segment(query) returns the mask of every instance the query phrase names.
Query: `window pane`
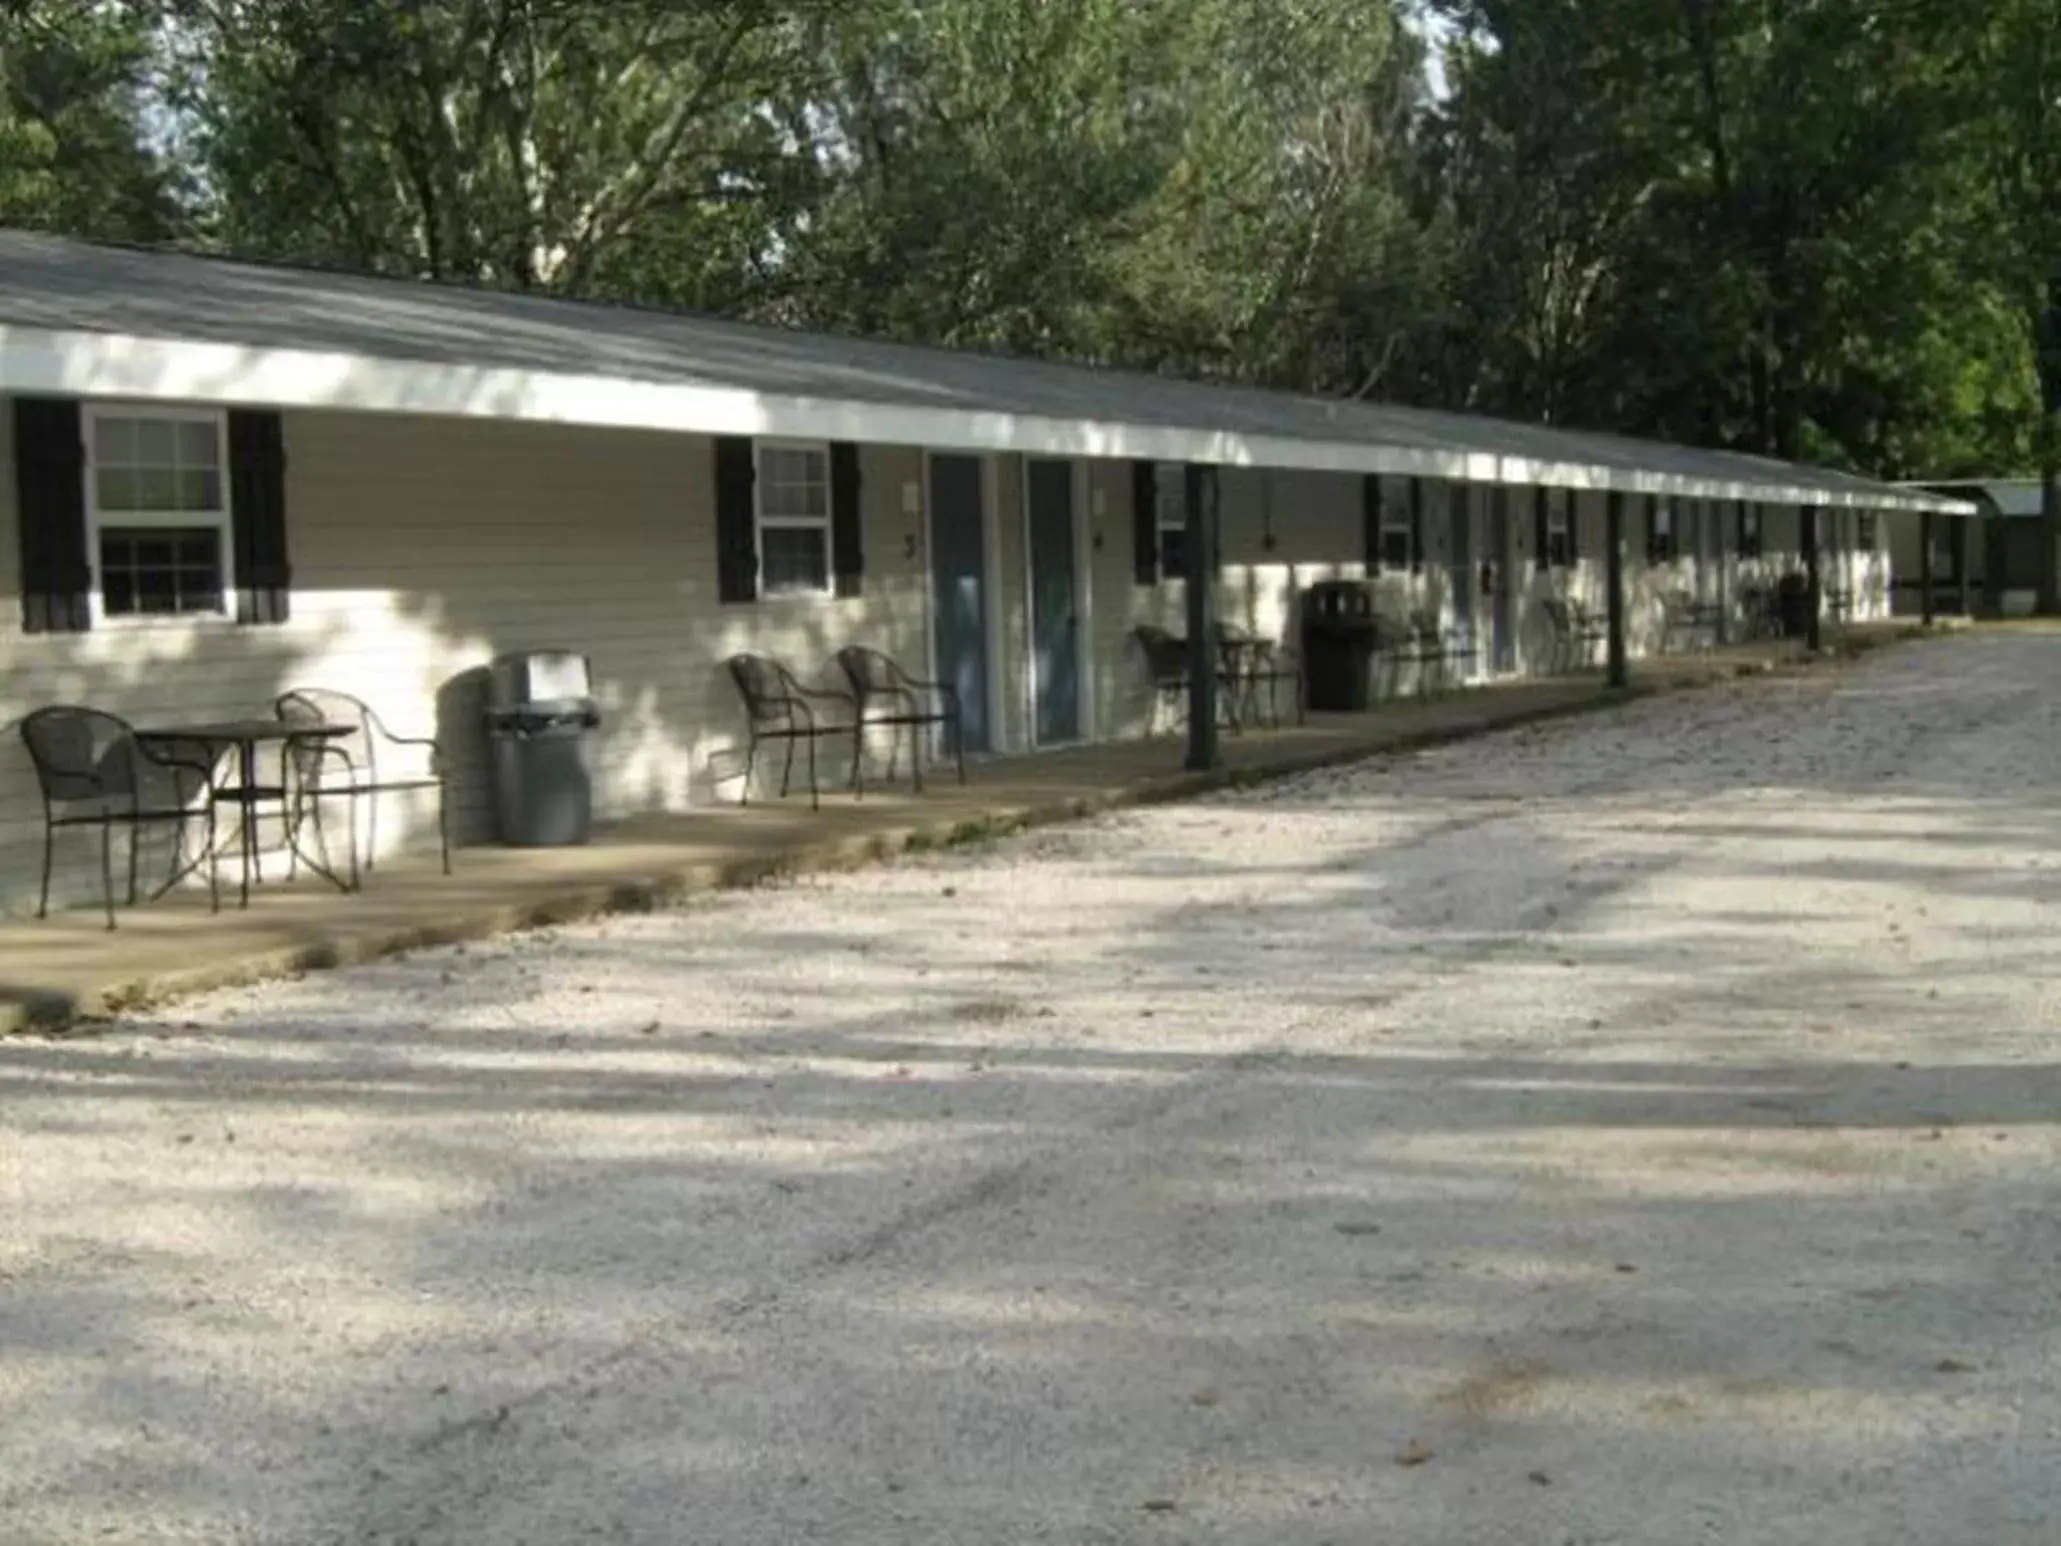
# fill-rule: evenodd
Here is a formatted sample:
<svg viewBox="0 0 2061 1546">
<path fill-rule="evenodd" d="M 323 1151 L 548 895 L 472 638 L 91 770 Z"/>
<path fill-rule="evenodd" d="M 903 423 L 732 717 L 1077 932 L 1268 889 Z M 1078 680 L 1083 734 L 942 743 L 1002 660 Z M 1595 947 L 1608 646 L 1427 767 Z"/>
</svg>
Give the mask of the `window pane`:
<svg viewBox="0 0 2061 1546">
<path fill-rule="evenodd" d="M 135 420 L 135 460 L 141 464 L 170 467 L 177 462 L 177 425 L 172 421 L 160 419 Z"/>
<path fill-rule="evenodd" d="M 137 499 L 136 474 L 128 468 L 101 466 L 96 473 L 96 500 L 100 510 L 119 512 L 132 511 L 138 508 Z"/>
<path fill-rule="evenodd" d="M 1160 545 L 1160 570 L 1163 578 L 1181 578 L 1186 576 L 1188 569 L 1186 558 L 1187 546 L 1187 534 L 1184 526 L 1162 526 L 1159 533 Z"/>
<path fill-rule="evenodd" d="M 185 421 L 178 425 L 178 460 L 181 466 L 189 468 L 213 468 L 219 466 L 219 439 L 216 425 L 210 421 Z"/>
<path fill-rule="evenodd" d="M 178 473 L 178 508 L 190 511 L 213 511 L 221 508 L 221 474 L 213 469 L 188 467 Z"/>
<path fill-rule="evenodd" d="M 768 527 L 761 530 L 762 589 L 769 594 L 798 591 L 821 591 L 828 588 L 829 579 L 827 534 L 820 528 Z"/>
<path fill-rule="evenodd" d="M 136 510 L 171 511 L 179 508 L 178 476 L 170 466 L 143 466 L 133 474 L 136 481 Z"/>
<path fill-rule="evenodd" d="M 1381 560 L 1385 569 L 1407 569 L 1411 562 L 1411 534 L 1407 529 L 1385 528 L 1382 534 Z"/>
<path fill-rule="evenodd" d="M 168 567 L 154 567 L 139 565 L 136 571 L 137 611 L 143 615 L 170 615 L 177 612 L 175 571 Z"/>
<path fill-rule="evenodd" d="M 133 419 L 123 418 L 98 417 L 93 420 L 94 428 L 94 453 L 96 461 L 106 464 L 127 464 L 136 461 L 136 423 Z"/>
<path fill-rule="evenodd" d="M 101 589 L 104 609 L 109 616 L 163 616 L 223 611 L 220 532 L 215 528 L 169 529 L 109 528 L 101 536 Z"/>
</svg>

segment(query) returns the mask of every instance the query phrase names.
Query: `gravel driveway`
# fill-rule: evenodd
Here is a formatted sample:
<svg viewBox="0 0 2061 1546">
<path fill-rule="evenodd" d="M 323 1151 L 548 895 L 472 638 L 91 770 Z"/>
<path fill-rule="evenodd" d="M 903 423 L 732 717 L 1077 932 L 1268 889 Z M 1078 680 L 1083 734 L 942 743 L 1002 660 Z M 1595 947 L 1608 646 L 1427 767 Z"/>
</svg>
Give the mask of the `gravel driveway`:
<svg viewBox="0 0 2061 1546">
<path fill-rule="evenodd" d="M 939 858 L 205 999 L 86 1040 L 0 1043 L 0 1540 L 340 1543 L 1349 1543 L 2041 1543 L 2061 1540 L 2061 1223 L 2055 1205 L 2061 635 L 1991 634 L 1885 652 L 1842 674 L 1737 685 Z"/>
</svg>

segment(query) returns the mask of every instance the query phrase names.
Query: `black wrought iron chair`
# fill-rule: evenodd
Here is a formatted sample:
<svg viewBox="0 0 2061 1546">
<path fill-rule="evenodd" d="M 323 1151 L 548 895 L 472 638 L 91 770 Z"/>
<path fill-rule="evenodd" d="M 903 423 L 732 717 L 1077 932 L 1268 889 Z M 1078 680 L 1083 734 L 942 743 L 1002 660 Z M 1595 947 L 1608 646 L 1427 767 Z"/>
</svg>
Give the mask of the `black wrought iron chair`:
<svg viewBox="0 0 2061 1546">
<path fill-rule="evenodd" d="M 1580 602 L 1565 598 L 1549 597 L 1542 604 L 1553 638 L 1554 664 L 1562 671 L 1586 670 L 1592 665 L 1595 646 L 1607 637 L 1607 629 L 1594 618 Z"/>
<path fill-rule="evenodd" d="M 37 776 L 44 810 L 45 838 L 38 917 L 47 918 L 56 831 L 70 827 L 99 827 L 101 834 L 101 863 L 107 928 L 115 929 L 112 839 L 114 828 L 125 827 L 129 834 L 128 904 L 135 907 L 138 897 L 139 836 L 145 826 L 174 826 L 173 881 L 183 873 L 186 822 L 200 819 L 206 831 L 205 855 L 214 851 L 214 802 L 210 797 L 213 770 L 202 753 L 189 758 L 139 742 L 132 727 L 114 714 L 79 706 L 53 706 L 34 711 L 21 722 L 20 731 Z M 209 863 L 211 905 L 220 908 L 213 863 Z"/>
<path fill-rule="evenodd" d="M 325 864 L 328 856 L 321 814 L 324 799 L 345 798 L 351 811 L 350 852 L 352 886 L 358 882 L 357 804 L 363 800 L 368 811 L 363 866 L 368 873 L 377 866 L 379 796 L 422 791 L 435 791 L 442 872 L 452 871 L 446 762 L 436 738 L 395 734 L 370 705 L 350 694 L 330 689 L 296 688 L 278 696 L 274 713 L 284 722 L 350 726 L 348 735 L 286 742 L 283 755 L 292 780 L 289 792 L 289 873 L 297 871 L 301 825 L 312 818 Z"/>
<path fill-rule="evenodd" d="M 796 743 L 806 744 L 811 809 L 821 809 L 816 747 L 818 740 L 855 734 L 856 705 L 848 694 L 807 687 L 785 666 L 766 656 L 746 653 L 733 656 L 725 663 L 741 697 L 748 721 L 749 741 L 739 800 L 740 806 L 747 804 L 759 746 L 766 741 L 782 741 L 786 746 L 780 794 L 784 799 L 791 786 Z M 836 705 L 840 712 L 830 716 L 829 705 Z"/>
<path fill-rule="evenodd" d="M 1429 675 L 1434 694 L 1454 686 L 1454 669 L 1459 666 L 1463 674 L 1470 673 L 1480 653 L 1471 626 L 1446 625 L 1438 608 L 1428 607 L 1412 611 L 1408 625 L 1415 642 L 1416 658 L 1433 668 Z"/>
<path fill-rule="evenodd" d="M 1189 680 L 1187 642 L 1165 629 L 1152 625 L 1139 625 L 1132 631 L 1145 663 L 1147 677 L 1154 696 L 1150 731 L 1159 729 L 1160 708 L 1163 704 L 1172 710 L 1174 724 L 1178 725 L 1185 710 Z"/>
<path fill-rule="evenodd" d="M 1293 648 L 1228 625 L 1218 625 L 1218 637 L 1226 678 L 1242 707 L 1233 720 L 1248 719 L 1255 724 L 1278 729 L 1281 721 L 1277 690 L 1285 681 L 1293 691 L 1297 725 L 1307 722 L 1301 657 Z"/>
<path fill-rule="evenodd" d="M 920 731 L 936 725 L 950 736 L 960 784 L 966 783 L 959 696 L 953 684 L 916 678 L 885 653 L 863 646 L 848 646 L 839 650 L 834 659 L 851 688 L 854 711 L 852 783 L 855 793 L 863 794 L 864 739 L 868 727 L 890 727 L 893 731 L 887 781 L 893 782 L 904 728 Z M 920 734 L 912 735 L 912 781 L 916 792 L 922 790 L 922 751 Z"/>
</svg>

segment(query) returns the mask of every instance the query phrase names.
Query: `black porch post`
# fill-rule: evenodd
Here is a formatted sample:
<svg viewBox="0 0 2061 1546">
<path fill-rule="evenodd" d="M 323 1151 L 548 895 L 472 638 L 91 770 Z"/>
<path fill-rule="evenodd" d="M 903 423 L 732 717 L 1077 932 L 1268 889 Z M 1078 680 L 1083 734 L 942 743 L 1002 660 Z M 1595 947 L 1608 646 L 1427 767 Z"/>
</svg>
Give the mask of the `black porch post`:
<svg viewBox="0 0 2061 1546">
<path fill-rule="evenodd" d="M 1807 595 L 1806 602 L 1806 644 L 1809 651 L 1816 652 L 1822 648 L 1822 598 L 1819 547 L 1819 512 L 1817 507 L 1805 506 L 1800 509 L 1801 538 L 1806 564 Z"/>
<path fill-rule="evenodd" d="M 1185 768 L 1194 771 L 1211 771 L 1220 765 L 1217 729 L 1217 691 L 1218 681 L 1214 593 L 1215 501 L 1206 497 L 1211 469 L 1191 463 L 1184 468 L 1186 574 L 1185 578 L 1189 692 L 1189 732 Z"/>
<path fill-rule="evenodd" d="M 1956 568 L 1959 592 L 1959 615 L 1965 618 L 1972 616 L 1971 582 L 1972 548 L 1971 536 L 1976 519 L 1966 516 L 1953 517 L 1956 530 Z"/>
<path fill-rule="evenodd" d="M 1608 493 L 1606 506 L 1607 685 L 1612 688 L 1625 688 L 1628 684 L 1624 579 L 1624 494 L 1614 489 Z"/>
<path fill-rule="evenodd" d="M 1929 628 L 1935 621 L 1934 568 L 1935 513 L 1928 509 L 1921 514 L 1920 523 L 1921 554 L 1920 559 L 1920 579 L 1922 591 L 1921 622 Z"/>
</svg>

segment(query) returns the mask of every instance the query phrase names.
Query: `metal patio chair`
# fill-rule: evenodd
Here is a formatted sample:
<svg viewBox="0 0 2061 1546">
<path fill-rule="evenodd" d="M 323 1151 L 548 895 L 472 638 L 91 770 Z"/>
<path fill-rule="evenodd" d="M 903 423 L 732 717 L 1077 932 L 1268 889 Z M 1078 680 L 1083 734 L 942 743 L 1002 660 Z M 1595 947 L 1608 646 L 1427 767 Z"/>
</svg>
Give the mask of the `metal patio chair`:
<svg viewBox="0 0 2061 1546">
<path fill-rule="evenodd" d="M 1233 714 L 1234 724 L 1241 716 L 1262 727 L 1278 729 L 1282 723 L 1277 696 L 1280 683 L 1289 683 L 1293 691 L 1297 725 L 1306 723 L 1305 689 L 1300 654 L 1293 648 L 1231 626 L 1219 624 L 1218 631 L 1219 651 L 1226 677 L 1244 708 L 1244 715 Z"/>
<path fill-rule="evenodd" d="M 747 716 L 749 741 L 739 803 L 746 806 L 760 743 L 768 740 L 786 743 L 780 794 L 784 798 L 790 790 L 796 743 L 806 743 L 811 809 L 821 809 L 816 747 L 819 740 L 849 736 L 855 733 L 856 704 L 848 694 L 806 687 L 787 667 L 764 655 L 742 653 L 731 657 L 725 664 L 737 688 Z M 840 712 L 826 718 L 833 704 Z"/>
<path fill-rule="evenodd" d="M 139 836 L 144 827 L 170 825 L 175 828 L 171 885 L 182 873 L 186 822 L 200 819 L 206 830 L 205 854 L 214 853 L 215 833 L 212 768 L 203 755 L 189 758 L 139 742 L 132 726 L 114 714 L 79 706 L 50 706 L 30 713 L 19 728 L 37 776 L 44 812 L 45 836 L 38 918 L 46 918 L 53 871 L 55 835 L 61 827 L 99 827 L 101 835 L 101 864 L 107 928 L 115 929 L 112 834 L 120 826 L 129 832 L 128 906 L 136 906 L 138 897 Z M 209 864 L 211 905 L 220 907 L 213 864 Z"/>
<path fill-rule="evenodd" d="M 916 678 L 885 653 L 856 644 L 839 650 L 834 659 L 851 687 L 854 710 L 852 786 L 856 794 L 863 794 L 864 733 L 871 726 L 891 727 L 893 731 L 887 781 L 893 782 L 903 729 L 943 728 L 950 736 L 960 784 L 966 783 L 960 701 L 953 684 Z M 922 751 L 920 735 L 912 735 L 912 778 L 915 791 L 922 790 Z"/>
<path fill-rule="evenodd" d="M 325 858 L 327 853 L 321 815 L 323 800 L 340 797 L 349 800 L 351 873 L 354 889 L 358 878 L 357 803 L 366 802 L 367 830 L 363 867 L 368 872 L 376 868 L 379 796 L 429 790 L 435 791 L 442 872 L 452 873 L 446 761 L 436 738 L 394 734 L 370 705 L 347 692 L 316 688 L 295 688 L 279 696 L 274 705 L 277 717 L 285 722 L 352 726 L 347 735 L 287 743 L 284 756 L 292 776 L 289 807 L 289 873 L 298 869 L 298 845 L 293 839 L 311 818 Z"/>
</svg>

